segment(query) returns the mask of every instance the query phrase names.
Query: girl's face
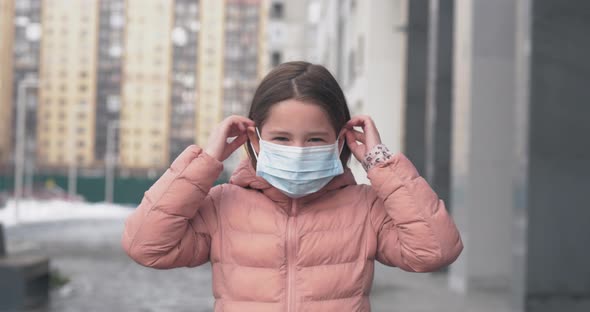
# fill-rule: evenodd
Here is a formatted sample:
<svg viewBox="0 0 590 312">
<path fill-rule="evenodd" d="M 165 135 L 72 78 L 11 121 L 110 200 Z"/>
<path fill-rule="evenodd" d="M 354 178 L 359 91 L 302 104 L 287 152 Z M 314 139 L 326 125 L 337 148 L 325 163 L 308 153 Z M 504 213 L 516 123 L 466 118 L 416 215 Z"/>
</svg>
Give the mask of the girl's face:
<svg viewBox="0 0 590 312">
<path fill-rule="evenodd" d="M 289 99 L 273 105 L 270 109 L 267 117 L 262 128 L 258 128 L 262 139 L 269 142 L 282 145 L 304 147 L 332 144 L 336 142 L 337 136 L 326 113 L 317 105 L 300 101 L 293 99 Z M 250 129 L 249 134 L 250 139 L 254 146 L 256 152 L 259 153 L 258 138 L 254 129 Z"/>
</svg>

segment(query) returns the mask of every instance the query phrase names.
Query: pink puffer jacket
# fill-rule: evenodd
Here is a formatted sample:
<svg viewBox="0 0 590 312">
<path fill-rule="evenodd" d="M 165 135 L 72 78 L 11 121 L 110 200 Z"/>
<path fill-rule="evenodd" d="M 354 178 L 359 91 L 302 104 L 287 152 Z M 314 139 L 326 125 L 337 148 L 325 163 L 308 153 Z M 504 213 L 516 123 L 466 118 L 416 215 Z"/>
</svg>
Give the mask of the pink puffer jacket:
<svg viewBox="0 0 590 312">
<path fill-rule="evenodd" d="M 458 231 L 441 201 L 405 156 L 399 153 L 387 162 L 371 169 L 368 174 L 373 186 L 357 185 L 349 169 L 318 192 L 296 200 L 290 199 L 256 175 L 250 163 L 245 160 L 232 176 L 230 183 L 211 187 L 222 171 L 222 164 L 195 146 L 190 146 L 174 161 L 170 169 L 146 192 L 142 202 L 126 222 L 122 244 L 129 256 L 141 265 L 161 269 L 187 266 L 192 267 L 211 261 L 216 312 L 319 311 L 370 311 L 369 295 L 373 278 L 374 260 L 409 271 L 422 272 L 433 271 L 451 263 L 457 258 L 463 247 Z"/>
</svg>

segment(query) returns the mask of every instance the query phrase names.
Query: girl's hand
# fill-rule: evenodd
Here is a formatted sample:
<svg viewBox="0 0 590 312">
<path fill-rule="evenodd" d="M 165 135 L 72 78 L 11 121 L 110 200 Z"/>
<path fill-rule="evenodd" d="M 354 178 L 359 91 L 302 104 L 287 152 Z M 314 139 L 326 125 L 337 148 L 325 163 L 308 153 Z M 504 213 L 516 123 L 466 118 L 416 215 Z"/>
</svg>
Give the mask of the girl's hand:
<svg viewBox="0 0 590 312">
<path fill-rule="evenodd" d="M 375 146 L 381 144 L 381 141 L 379 133 L 373 120 L 367 114 L 354 117 L 344 125 L 345 130 L 346 140 L 348 146 L 357 160 L 362 163 L 367 152 L 371 150 Z M 356 130 L 352 127 L 361 127 L 362 132 Z"/>
<path fill-rule="evenodd" d="M 248 138 L 246 129 L 250 126 L 255 126 L 255 123 L 251 120 L 245 117 L 233 115 L 228 117 L 222 121 L 219 125 L 210 135 L 207 146 L 204 150 L 204 152 L 220 161 L 224 161 L 226 159 L 238 148 L 246 142 Z M 228 138 L 236 138 L 232 141 L 228 142 Z"/>
</svg>

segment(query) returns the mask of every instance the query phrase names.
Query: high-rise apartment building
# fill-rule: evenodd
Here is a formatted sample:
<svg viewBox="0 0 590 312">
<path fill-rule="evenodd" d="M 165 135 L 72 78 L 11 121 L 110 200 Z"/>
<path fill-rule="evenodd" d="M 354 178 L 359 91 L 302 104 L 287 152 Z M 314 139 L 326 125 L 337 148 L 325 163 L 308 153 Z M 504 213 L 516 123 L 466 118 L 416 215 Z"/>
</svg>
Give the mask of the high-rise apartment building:
<svg viewBox="0 0 590 312">
<path fill-rule="evenodd" d="M 127 0 L 126 5 L 126 20 L 125 29 L 121 111 L 120 118 L 120 149 L 119 162 L 121 166 L 134 170 L 164 168 L 169 165 L 170 102 L 171 94 L 172 56 L 171 34 L 174 14 L 174 2 L 166 0 Z"/>
<path fill-rule="evenodd" d="M 201 4 L 201 28 L 199 33 L 198 81 L 198 92 L 196 118 L 196 143 L 205 145 L 211 130 L 215 128 L 224 116 L 235 114 L 246 115 L 255 88 L 261 75 L 261 71 L 265 71 L 265 57 L 262 50 L 265 37 L 266 1 L 256 0 L 231 0 L 225 1 L 203 0 Z"/>
<path fill-rule="evenodd" d="M 188 145 L 195 143 L 204 145 L 210 133 L 225 116 L 233 114 L 246 115 L 254 90 L 261 76 L 267 71 L 266 32 L 267 0 L 89 0 L 79 1 L 57 0 L 0 0 L 0 84 L 2 100 L 0 107 L 2 134 L 0 141 L 0 162 L 10 167 L 14 151 L 14 121 L 18 85 L 28 77 L 39 83 L 27 89 L 26 104 L 26 154 L 35 161 L 34 168 L 58 172 L 72 164 L 80 168 L 103 168 L 108 145 L 113 146 L 119 169 L 131 174 L 163 169 Z M 109 132 L 108 127 L 113 126 L 115 131 Z"/>
<path fill-rule="evenodd" d="M 43 38 L 41 46 L 39 103 L 37 111 L 37 159 L 39 164 L 51 167 L 60 167 L 74 162 L 77 166 L 91 166 L 94 161 L 94 146 L 95 118 L 97 45 L 99 9 L 98 0 L 75 1 L 63 0 L 43 1 L 42 20 Z"/>
<path fill-rule="evenodd" d="M 171 161 L 189 145 L 195 143 L 195 110 L 197 95 L 197 89 L 196 85 L 197 77 L 197 57 L 198 33 L 200 29 L 199 14 L 199 0 L 176 0 L 174 10 L 174 27 L 172 31 L 173 54 L 172 65 L 172 79 L 170 144 L 169 152 Z"/>
<path fill-rule="evenodd" d="M 198 40 L 198 51 L 197 70 L 198 74 L 197 81 L 198 90 L 195 133 L 196 143 L 202 146 L 206 144 L 210 132 L 217 126 L 223 115 L 223 88 L 224 52 L 225 7 L 226 1 L 210 0 L 200 0 L 200 28 Z"/>
<path fill-rule="evenodd" d="M 223 113 L 225 117 L 232 115 L 247 115 L 251 98 L 258 83 L 258 75 L 260 59 L 264 54 L 260 52 L 259 40 L 262 35 L 261 28 L 261 0 L 228 0 L 225 19 L 225 40 L 223 78 Z"/>
<path fill-rule="evenodd" d="M 95 144 L 95 159 L 98 165 L 104 161 L 108 142 L 110 140 L 113 148 L 112 152 L 117 153 L 116 148 L 118 145 L 118 132 L 116 127 L 110 134 L 107 130 L 110 124 L 114 127 L 119 118 L 119 114 L 121 105 L 121 76 L 123 53 L 123 44 L 125 24 L 125 0 L 100 0 L 99 4 L 100 16 L 99 21 L 97 78 Z"/>
</svg>

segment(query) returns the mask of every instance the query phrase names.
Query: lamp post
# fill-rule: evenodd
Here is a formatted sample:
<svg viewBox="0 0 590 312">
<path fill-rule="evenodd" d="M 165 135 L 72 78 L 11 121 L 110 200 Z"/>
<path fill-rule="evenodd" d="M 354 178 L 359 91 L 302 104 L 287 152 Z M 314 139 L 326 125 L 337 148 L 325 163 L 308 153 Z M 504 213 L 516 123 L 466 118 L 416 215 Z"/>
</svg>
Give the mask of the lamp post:
<svg viewBox="0 0 590 312">
<path fill-rule="evenodd" d="M 115 142 L 114 142 L 116 130 L 120 128 L 120 123 L 116 120 L 112 120 L 108 122 L 107 131 L 106 147 L 105 164 L 105 202 L 112 203 L 114 195 L 114 169 L 117 163 L 117 159 L 115 149 Z"/>
<path fill-rule="evenodd" d="M 68 124 L 69 122 L 69 132 L 68 134 L 69 138 L 68 142 L 69 147 L 68 168 L 68 196 L 71 200 L 76 197 L 77 191 L 77 161 L 78 149 L 76 145 L 76 120 L 74 112 L 80 112 L 80 107 L 77 105 L 75 110 L 71 110 L 69 113 Z"/>
<path fill-rule="evenodd" d="M 40 82 L 34 77 L 28 77 L 18 83 L 17 92 L 16 126 L 15 159 L 14 196 L 15 207 L 14 211 L 15 223 L 18 223 L 19 219 L 19 203 L 23 194 L 23 190 L 25 159 L 26 119 L 27 94 L 26 93 L 28 88 L 37 88 Z"/>
</svg>

